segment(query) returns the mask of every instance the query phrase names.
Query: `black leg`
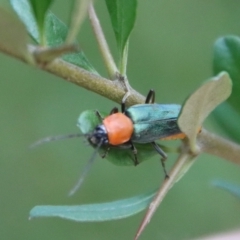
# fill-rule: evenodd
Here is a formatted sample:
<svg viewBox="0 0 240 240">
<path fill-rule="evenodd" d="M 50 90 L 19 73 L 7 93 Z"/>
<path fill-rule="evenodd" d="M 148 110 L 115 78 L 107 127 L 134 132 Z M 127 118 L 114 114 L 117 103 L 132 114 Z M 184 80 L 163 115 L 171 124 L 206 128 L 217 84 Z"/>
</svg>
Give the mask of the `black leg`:
<svg viewBox="0 0 240 240">
<path fill-rule="evenodd" d="M 165 178 L 169 178 L 168 174 L 167 173 L 165 165 L 165 160 L 166 162 L 167 157 L 166 153 L 154 142 L 152 142 L 152 144 L 156 151 L 162 156 L 161 161 L 161 162 L 165 176 Z"/>
<path fill-rule="evenodd" d="M 96 114 L 100 121 L 103 121 L 104 118 L 102 117 L 98 110 L 94 111 L 96 112 Z"/>
<path fill-rule="evenodd" d="M 96 110 L 96 114 L 100 121 L 103 121 L 104 119 L 101 115 L 98 110 Z M 117 107 L 115 107 L 111 110 L 110 115 L 111 115 L 115 113 L 119 112 Z"/>
<path fill-rule="evenodd" d="M 110 115 L 111 115 L 115 113 L 118 113 L 119 111 L 117 107 L 115 107 L 111 110 Z"/>
<path fill-rule="evenodd" d="M 122 102 L 121 105 L 121 109 L 122 113 L 124 113 L 126 108 L 125 103 L 126 102 Z"/>
<path fill-rule="evenodd" d="M 163 171 L 164 169 L 165 179 L 168 179 L 169 178 L 169 174 L 168 176 L 166 169 L 165 164 L 166 159 L 161 158 L 160 160 L 162 165 Z"/>
<path fill-rule="evenodd" d="M 152 89 L 151 89 L 148 94 L 145 101 L 145 104 L 151 104 L 155 102 L 155 91 Z M 129 95 L 128 93 L 126 94 L 125 95 L 122 100 L 121 106 L 121 110 L 124 114 L 126 108 L 125 103 L 126 99 L 127 99 Z"/>
<path fill-rule="evenodd" d="M 167 155 L 166 154 L 156 143 L 157 142 L 152 142 L 152 144 L 155 149 L 162 157 L 162 158 L 166 160 L 167 159 Z"/>
<path fill-rule="evenodd" d="M 137 166 L 139 163 L 137 156 L 137 150 L 135 146 L 134 145 L 131 140 L 128 142 L 130 145 L 130 147 L 132 151 L 134 156 L 134 160 L 132 161 L 134 161 L 134 165 Z"/>
<path fill-rule="evenodd" d="M 145 104 L 150 104 L 155 102 L 155 91 L 152 89 L 151 89 L 148 94 L 145 101 Z"/>
<path fill-rule="evenodd" d="M 103 158 L 105 158 L 109 152 L 110 151 L 110 147 L 108 147 L 104 153 L 104 154 L 100 156 Z"/>
</svg>

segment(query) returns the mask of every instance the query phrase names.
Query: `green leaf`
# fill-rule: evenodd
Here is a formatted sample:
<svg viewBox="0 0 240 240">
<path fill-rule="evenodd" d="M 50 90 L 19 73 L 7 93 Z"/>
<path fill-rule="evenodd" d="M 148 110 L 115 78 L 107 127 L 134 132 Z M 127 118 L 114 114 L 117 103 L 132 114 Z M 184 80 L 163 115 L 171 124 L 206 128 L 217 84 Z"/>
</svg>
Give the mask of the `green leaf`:
<svg viewBox="0 0 240 240">
<path fill-rule="evenodd" d="M 45 36 L 48 46 L 55 47 L 64 44 L 67 34 L 68 29 L 67 29 L 66 25 L 53 14 L 49 11 L 47 14 L 45 22 Z M 35 20 L 29 4 L 27 0 L 10 0 L 13 8 L 23 22 L 26 26 L 28 32 L 34 40 L 38 43 L 40 43 L 40 35 L 38 29 L 37 24 Z M 97 73 L 87 59 L 83 51 L 79 51 L 81 52 L 70 54 L 64 55 L 62 58 L 66 61 L 83 68 L 87 70 L 96 74 Z"/>
<path fill-rule="evenodd" d="M 111 20 L 117 43 L 120 54 L 122 55 L 128 39 L 131 32 L 133 28 L 135 22 L 136 16 L 137 0 L 105 0 L 107 7 Z"/>
<path fill-rule="evenodd" d="M 233 195 L 239 198 L 240 198 L 240 186 L 235 184 L 233 184 L 223 180 L 216 180 L 212 182 L 212 185 L 216 187 L 220 188 L 227 191 Z"/>
<path fill-rule="evenodd" d="M 223 103 L 213 111 L 213 115 L 216 123 L 217 124 L 234 140 L 238 142 L 240 142 L 240 130 L 239 126 L 240 118 L 240 114 L 227 102 L 225 102 Z"/>
<path fill-rule="evenodd" d="M 103 203 L 94 204 L 90 204 L 75 206 L 37 206 L 33 208 L 30 212 L 30 218 L 41 217 L 59 217 L 64 219 L 77 221 L 80 222 L 97 222 L 102 221 L 115 220 L 125 218 L 133 215 L 143 210 L 148 206 L 155 194 L 156 190 L 143 194 L 131 198 L 119 200 L 118 201 Z"/>
<path fill-rule="evenodd" d="M 236 36 L 228 36 L 220 38 L 215 42 L 214 49 L 214 55 L 213 66 L 214 74 L 218 74 L 219 72 L 224 71 L 228 72 L 233 82 L 233 90 L 231 95 L 229 99 L 227 100 L 235 109 L 237 111 L 240 113 L 240 79 L 240 38 Z"/>
<path fill-rule="evenodd" d="M 131 149 L 125 149 L 119 148 L 115 147 L 117 148 L 111 148 L 111 150 L 110 150 L 105 158 L 109 161 L 116 165 L 121 166 L 134 166 L 134 157 Z M 78 126 L 83 134 L 87 134 L 92 133 L 96 126 L 100 124 L 101 122 L 97 116 L 95 110 L 86 110 L 80 114 L 78 121 Z M 150 144 L 134 144 L 137 149 L 137 153 L 139 162 L 140 163 L 147 160 L 153 156 L 158 155 L 157 151 L 153 148 L 152 144 L 148 143 Z M 108 147 L 109 146 L 102 146 L 99 151 L 100 156 L 102 156 L 106 151 Z M 168 152 L 170 150 L 169 149 L 163 146 L 159 145 L 164 151 Z M 101 112 L 100 113 L 102 117 L 104 117 L 108 115 L 108 114 Z"/>
<path fill-rule="evenodd" d="M 46 27 L 45 25 L 46 31 L 46 36 L 47 42 L 49 46 L 57 46 L 63 44 L 64 44 L 65 40 L 66 39 L 68 30 L 65 24 L 54 15 L 54 14 L 50 12 L 47 14 L 46 21 Z M 62 58 L 66 61 L 81 67 L 87 70 L 96 74 L 98 74 L 97 73 L 87 59 L 83 51 L 79 51 L 81 52 L 70 54 L 64 55 Z"/>
<path fill-rule="evenodd" d="M 195 140 L 196 142 L 196 137 L 203 123 L 206 118 L 218 105 L 224 101 L 230 96 L 232 87 L 232 82 L 227 73 L 222 72 L 217 76 L 211 79 L 204 84 L 199 88 L 192 94 L 190 96 L 186 101 L 181 111 L 180 116 L 178 119 L 178 124 L 182 132 L 184 132 L 187 136 L 190 141 L 190 146 L 192 151 L 194 152 L 196 151 L 195 146 L 196 148 Z"/>
<path fill-rule="evenodd" d="M 0 39 L 1 47 L 2 47 L 4 51 L 8 51 L 14 54 L 18 54 L 28 61 L 30 61 L 30 56 L 27 49 L 28 35 L 25 27 L 21 21 L 12 13 L 1 7 L 0 8 Z"/>
<path fill-rule="evenodd" d="M 40 0 L 42 1 L 36 0 L 29 0 L 30 3 L 32 7 L 35 18 L 37 22 L 39 31 L 40 32 L 41 40 L 41 44 L 44 45 L 44 28 L 45 16 L 48 9 L 53 1 L 54 0 Z"/>
</svg>

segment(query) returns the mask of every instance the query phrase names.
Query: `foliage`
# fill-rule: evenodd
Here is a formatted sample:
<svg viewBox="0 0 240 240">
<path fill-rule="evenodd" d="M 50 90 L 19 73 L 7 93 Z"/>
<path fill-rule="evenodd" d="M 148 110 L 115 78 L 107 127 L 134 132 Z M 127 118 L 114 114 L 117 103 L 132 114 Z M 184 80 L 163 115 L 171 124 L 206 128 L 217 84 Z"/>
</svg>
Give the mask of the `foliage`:
<svg viewBox="0 0 240 240">
<path fill-rule="evenodd" d="M 53 1 L 43 1 L 11 0 L 11 5 L 20 20 L 4 8 L 0 8 L 1 15 L 0 30 L 3 33 L 0 38 L 0 50 L 31 65 L 36 66 L 115 101 L 120 103 L 127 89 L 127 104 L 130 105 L 143 102 L 144 98 L 130 87 L 126 70 L 127 65 L 129 37 L 136 20 L 137 0 L 105 0 L 115 36 L 119 55 L 117 68 L 110 51 L 94 10 L 93 4 L 90 0 L 74 1 L 72 12 L 73 17 L 69 28 L 49 10 Z M 226 36 L 217 40 L 214 46 L 213 72 L 215 76 L 207 81 L 187 98 L 179 116 L 178 124 L 182 132 L 187 136 L 183 142 L 181 149 L 177 149 L 179 156 L 169 175 L 170 179 L 164 181 L 155 195 L 155 191 L 119 201 L 104 203 L 75 206 L 37 206 L 30 213 L 30 217 L 50 217 L 55 216 L 78 221 L 103 221 L 117 219 L 130 216 L 149 206 L 147 213 L 136 235 L 136 240 L 140 235 L 163 199 L 170 189 L 187 171 L 197 157 L 204 152 L 223 157 L 227 160 L 239 164 L 240 146 L 234 143 L 213 135 L 203 129 L 201 134 L 202 125 L 205 119 L 218 105 L 226 100 L 225 107 L 221 106 L 213 113 L 218 117 L 223 128 L 234 139 L 239 139 L 234 127 L 239 120 L 239 72 L 240 41 L 238 36 Z M 95 34 L 110 80 L 106 79 L 98 73 L 82 51 L 76 45 L 78 32 L 87 13 L 90 17 Z M 120 149 L 112 149 L 107 159 L 120 165 L 132 165 L 132 157 L 129 151 L 124 151 Z M 150 143 L 138 147 L 142 162 L 149 156 L 156 154 Z M 84 117 L 84 121 L 95 127 L 97 123 L 92 110 L 89 115 Z M 81 130 L 85 134 L 91 130 L 80 124 Z M 34 41 L 36 45 L 32 45 L 28 39 L 27 32 Z M 11 26 L 12 32 L 5 31 L 6 24 Z M 224 124 L 226 117 L 234 124 Z M 214 139 L 214 145 L 208 144 L 210 139 Z M 106 209 L 99 216 L 99 210 Z M 231 78 L 233 82 L 233 91 L 231 96 L 232 85 Z M 125 159 L 121 163 L 119 159 Z M 229 110 L 226 115 L 226 108 Z M 225 148 L 221 147 L 224 143 Z"/>
</svg>

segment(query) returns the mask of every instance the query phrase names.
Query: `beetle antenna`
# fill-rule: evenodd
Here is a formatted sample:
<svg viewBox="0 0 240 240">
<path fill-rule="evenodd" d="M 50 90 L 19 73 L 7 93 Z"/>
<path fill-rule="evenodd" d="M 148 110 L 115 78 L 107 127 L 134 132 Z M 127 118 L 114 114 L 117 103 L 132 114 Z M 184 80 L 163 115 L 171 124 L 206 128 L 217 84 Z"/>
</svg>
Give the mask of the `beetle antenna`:
<svg viewBox="0 0 240 240">
<path fill-rule="evenodd" d="M 76 191 L 80 188 L 87 174 L 91 168 L 96 158 L 96 155 L 100 147 L 102 146 L 103 142 L 104 141 L 100 141 L 100 142 L 97 146 L 90 159 L 89 159 L 82 172 L 79 179 L 72 189 L 70 191 L 68 195 L 69 196 L 70 196 L 74 195 Z"/>
<path fill-rule="evenodd" d="M 55 136 L 50 136 L 39 140 L 29 146 L 29 148 L 34 148 L 45 143 L 48 143 L 49 142 L 61 140 L 73 138 L 77 138 L 83 136 L 84 136 L 84 134 L 76 133 L 74 134 L 63 135 Z"/>
</svg>

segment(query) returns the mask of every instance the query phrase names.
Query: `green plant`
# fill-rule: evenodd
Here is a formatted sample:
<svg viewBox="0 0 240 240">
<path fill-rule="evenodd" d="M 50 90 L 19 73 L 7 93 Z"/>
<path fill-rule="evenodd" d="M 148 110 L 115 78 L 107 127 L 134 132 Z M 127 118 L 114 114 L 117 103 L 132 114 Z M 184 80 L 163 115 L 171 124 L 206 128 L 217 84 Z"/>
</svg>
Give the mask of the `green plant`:
<svg viewBox="0 0 240 240">
<path fill-rule="evenodd" d="M 13 17 L 6 10 L 2 9 L 2 26 L 1 31 L 5 31 L 4 24 L 10 24 L 15 31 L 2 35 L 2 39 L 0 39 L 0 49 L 4 52 L 23 61 L 43 69 L 115 101 L 119 103 L 126 92 L 130 93 L 126 104 L 131 105 L 143 102 L 144 98 L 133 90 L 129 85 L 126 73 L 129 35 L 134 25 L 136 10 L 136 1 L 106 1 L 116 38 L 119 52 L 119 66 L 117 67 L 112 58 L 97 20 L 92 3 L 88 1 L 75 1 L 76 6 L 72 14 L 72 19 L 68 32 L 66 27 L 50 12 L 46 12 L 52 1 L 45 1 L 46 5 L 43 4 L 37 5 L 37 1 L 31 1 L 34 11 L 34 17 L 31 12 L 26 1 L 11 1 L 15 10 L 25 24 L 25 26 Z M 201 152 L 206 152 L 226 158 L 228 160 L 238 163 L 239 150 L 239 146 L 203 130 L 201 134 L 197 135 L 198 130 L 207 116 L 217 105 L 228 97 L 231 91 L 231 81 L 226 73 L 222 73 L 204 85 L 194 93 L 190 97 L 185 104 L 179 119 L 179 125 L 182 131 L 187 134 L 189 141 L 184 141 L 179 157 L 174 168 L 170 173 L 170 180 L 165 181 L 153 204 L 155 207 L 150 209 L 149 213 L 145 219 L 147 223 L 157 206 L 171 187 Z M 78 51 L 75 42 L 76 35 L 86 14 L 87 8 L 92 22 L 96 38 L 107 69 L 109 80 L 101 77 L 89 62 L 83 53 Z M 238 56 L 234 56 L 237 51 L 238 38 L 234 37 L 227 37 L 216 43 L 216 50 L 214 64 L 215 75 L 222 71 L 227 71 L 234 81 L 238 82 Z M 238 107 L 237 90 L 232 95 L 228 102 L 230 105 L 238 111 Z M 27 34 L 25 27 L 33 38 L 37 43 L 37 45 L 28 45 Z M 145 206 L 147 206 L 152 195 L 152 191 L 149 195 L 137 198 L 135 199 L 147 199 Z M 135 211 L 127 210 L 128 215 L 135 213 Z M 53 25 L 58 31 L 53 32 Z M 119 76 L 124 76 L 123 82 Z M 63 54 L 62 60 L 58 57 Z M 99 204 L 99 209 L 103 206 Z M 121 213 L 117 213 L 118 218 Z M 47 214 L 51 215 L 48 210 Z M 224 63 L 221 59 L 225 59 Z"/>
</svg>

